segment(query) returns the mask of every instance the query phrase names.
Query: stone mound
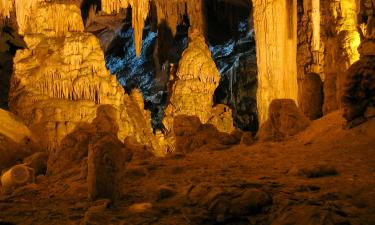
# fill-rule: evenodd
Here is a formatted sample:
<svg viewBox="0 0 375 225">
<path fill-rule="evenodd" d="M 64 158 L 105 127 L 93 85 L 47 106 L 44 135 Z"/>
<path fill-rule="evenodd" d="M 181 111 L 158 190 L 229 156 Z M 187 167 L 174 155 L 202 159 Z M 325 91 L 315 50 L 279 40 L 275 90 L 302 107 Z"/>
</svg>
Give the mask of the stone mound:
<svg viewBox="0 0 375 225">
<path fill-rule="evenodd" d="M 277 99 L 272 101 L 269 107 L 269 118 L 261 127 L 257 136 L 261 140 L 279 140 L 289 136 L 292 136 L 306 129 L 310 124 L 310 120 L 306 117 L 303 114 L 297 107 L 294 101 L 290 99 Z"/>
</svg>

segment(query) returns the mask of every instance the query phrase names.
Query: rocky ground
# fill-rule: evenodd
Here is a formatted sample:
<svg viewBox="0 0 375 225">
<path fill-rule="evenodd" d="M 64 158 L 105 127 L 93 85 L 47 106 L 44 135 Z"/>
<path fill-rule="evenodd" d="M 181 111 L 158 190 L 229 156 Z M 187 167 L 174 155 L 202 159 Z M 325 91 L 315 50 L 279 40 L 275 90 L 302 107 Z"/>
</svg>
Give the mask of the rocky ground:
<svg viewBox="0 0 375 225">
<path fill-rule="evenodd" d="M 107 200 L 89 201 L 87 197 L 87 186 L 85 176 L 80 168 L 68 168 L 60 175 L 51 177 L 39 176 L 36 183 L 18 189 L 10 195 L 0 195 L 0 224 L 121 224 L 125 225 L 146 224 L 184 225 L 215 224 L 242 225 L 243 224 L 270 225 L 370 225 L 375 223 L 375 118 L 350 130 L 343 128 L 344 122 L 339 111 L 315 121 L 303 132 L 291 138 L 277 142 L 256 142 L 251 145 L 217 146 L 206 146 L 186 154 L 180 153 L 164 158 L 133 157 L 125 173 L 125 195 L 115 202 Z"/>
</svg>

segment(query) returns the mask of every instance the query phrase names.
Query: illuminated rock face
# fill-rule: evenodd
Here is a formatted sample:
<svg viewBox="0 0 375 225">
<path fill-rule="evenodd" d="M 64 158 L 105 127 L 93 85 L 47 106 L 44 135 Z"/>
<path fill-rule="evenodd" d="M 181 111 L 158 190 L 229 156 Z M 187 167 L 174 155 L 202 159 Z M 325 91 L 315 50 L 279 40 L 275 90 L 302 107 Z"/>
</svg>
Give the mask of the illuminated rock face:
<svg viewBox="0 0 375 225">
<path fill-rule="evenodd" d="M 319 11 L 317 11 L 318 0 L 305 0 L 303 5 L 299 5 L 301 11 L 303 12 L 299 18 L 298 25 L 298 59 L 297 57 L 300 104 L 304 105 L 309 104 L 307 99 L 303 98 L 305 94 L 305 79 L 308 79 L 307 75 L 311 73 L 315 73 L 319 74 L 323 82 L 324 92 L 324 98 L 323 113 L 326 114 L 336 109 L 340 108 L 340 99 L 343 93 L 346 71 L 353 63 L 359 59 L 359 55 L 357 49 L 360 43 L 360 36 L 358 30 L 357 14 L 359 9 L 358 1 L 354 0 L 345 0 L 337 1 L 333 0 L 325 1 L 320 1 Z M 306 115 L 314 113 L 304 109 Z"/>
<path fill-rule="evenodd" d="M 150 121 L 150 114 L 143 110 L 143 97 L 135 93 L 130 96 L 126 95 L 114 76 L 110 75 L 105 66 L 103 52 L 96 37 L 91 34 L 83 32 L 82 20 L 75 17 L 73 12 L 79 12 L 79 8 L 73 4 L 54 4 L 42 3 L 26 17 L 35 19 L 29 20 L 20 28 L 25 31 L 25 39 L 28 49 L 18 51 L 14 60 L 14 73 L 11 81 L 10 102 L 10 109 L 21 117 L 42 139 L 43 145 L 51 149 L 56 149 L 65 136 L 72 132 L 78 124 L 91 122 L 96 116 L 98 106 L 105 104 L 115 106 L 119 129 L 118 136 L 120 140 L 124 140 L 126 136 L 134 136 L 139 142 L 152 147 L 159 156 L 163 154 L 152 132 Z M 61 16 L 52 23 L 45 23 L 50 15 Z M 70 20 L 68 15 L 63 13 L 66 8 L 66 13 L 77 20 Z M 75 26 L 70 25 L 77 22 Z"/>
<path fill-rule="evenodd" d="M 10 18 L 10 14 L 13 9 L 13 1 L 11 0 L 0 0 L 0 18 Z"/>
<path fill-rule="evenodd" d="M 132 8 L 132 25 L 134 29 L 135 47 L 136 51 L 136 55 L 139 56 L 141 51 L 143 36 L 143 30 L 149 11 L 150 6 L 149 0 L 102 0 L 102 10 L 107 13 L 119 12 L 120 10 L 128 8 L 130 5 Z"/>
<path fill-rule="evenodd" d="M 281 0 L 266 1 L 262 0 L 253 0 L 253 12 L 255 33 L 258 71 L 258 80 L 257 103 L 259 120 L 260 124 L 266 122 L 268 115 L 268 108 L 272 100 L 282 98 L 294 99 L 297 103 L 298 97 L 297 74 L 296 56 L 297 36 L 296 26 L 297 20 L 297 1 Z"/>
<path fill-rule="evenodd" d="M 347 0 L 335 1 L 331 0 L 322 2 L 321 8 L 322 18 L 322 31 L 321 35 L 324 55 L 322 55 L 324 63 L 322 68 L 320 74 L 324 83 L 324 99 L 323 112 L 326 114 L 336 109 L 340 108 L 340 99 L 343 93 L 346 71 L 350 66 L 352 64 L 360 58 L 357 49 L 360 43 L 360 36 L 357 27 L 358 27 L 357 18 L 358 8 L 356 0 Z"/>
<path fill-rule="evenodd" d="M 190 19 L 190 24 L 193 29 L 204 31 L 205 27 L 204 24 L 203 1 L 199 0 L 156 0 L 154 3 L 156 8 L 158 24 L 165 22 L 175 36 L 177 27 L 182 21 L 185 14 L 187 13 Z M 143 29 L 150 10 L 150 0 L 102 0 L 101 3 L 103 11 L 109 14 L 113 13 L 117 13 L 124 9 L 131 7 L 132 9 L 132 24 L 134 32 L 136 55 L 139 56 L 141 52 L 143 33 Z"/>
<path fill-rule="evenodd" d="M 37 140 L 29 129 L 22 121 L 22 120 L 15 115 L 7 111 L 0 109 L 0 171 L 20 161 L 25 157 L 30 155 L 36 151 L 38 146 L 35 144 Z"/>
<path fill-rule="evenodd" d="M 213 109 L 213 96 L 215 90 L 219 84 L 220 76 L 215 64 L 211 57 L 211 54 L 205 41 L 204 37 L 198 32 L 190 34 L 190 39 L 189 46 L 184 52 L 179 64 L 177 74 L 171 82 L 171 94 L 169 102 L 165 112 L 165 116 L 163 123 L 167 131 L 168 132 L 172 131 L 174 118 L 179 115 L 192 116 L 198 117 L 203 124 L 211 121 L 215 121 L 213 111 L 220 109 Z M 227 122 L 227 126 L 219 125 L 218 129 L 225 132 L 230 132 L 234 129 L 230 110 L 228 107 L 228 119 L 232 121 Z M 218 115 L 221 113 L 216 113 L 214 114 Z"/>
</svg>

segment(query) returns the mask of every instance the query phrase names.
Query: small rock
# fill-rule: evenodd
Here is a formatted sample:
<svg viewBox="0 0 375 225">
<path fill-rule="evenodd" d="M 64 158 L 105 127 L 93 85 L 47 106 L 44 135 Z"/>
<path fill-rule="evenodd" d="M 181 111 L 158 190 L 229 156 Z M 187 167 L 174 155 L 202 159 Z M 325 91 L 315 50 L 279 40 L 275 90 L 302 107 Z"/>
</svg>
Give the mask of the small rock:
<svg viewBox="0 0 375 225">
<path fill-rule="evenodd" d="M 141 213 L 146 211 L 152 209 L 153 205 L 150 203 L 137 203 L 132 205 L 127 209 L 131 212 L 136 213 Z"/>
<path fill-rule="evenodd" d="M 170 198 L 176 195 L 175 189 L 174 191 L 172 188 L 165 186 L 163 186 L 159 188 L 157 195 L 157 201 L 163 200 L 169 198 Z"/>
<path fill-rule="evenodd" d="M 243 216 L 248 214 L 252 214 L 260 212 L 263 208 L 264 207 L 270 205 L 272 202 L 272 198 L 266 193 L 258 189 L 252 188 L 245 191 L 244 191 L 242 195 L 236 198 L 232 199 L 230 206 L 231 206 L 229 211 L 230 211 L 231 216 Z"/>
<path fill-rule="evenodd" d="M 307 178 L 318 178 L 330 176 L 334 176 L 338 174 L 337 170 L 332 166 L 328 165 L 318 165 L 308 168 L 304 168 L 299 170 L 299 175 L 301 175 Z"/>
</svg>

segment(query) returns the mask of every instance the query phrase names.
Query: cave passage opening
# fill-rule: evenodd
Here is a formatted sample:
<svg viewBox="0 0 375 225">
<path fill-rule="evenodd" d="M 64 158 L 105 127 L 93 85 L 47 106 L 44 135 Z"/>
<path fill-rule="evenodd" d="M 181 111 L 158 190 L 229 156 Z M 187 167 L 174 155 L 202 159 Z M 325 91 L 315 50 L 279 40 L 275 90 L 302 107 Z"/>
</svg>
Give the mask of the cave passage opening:
<svg viewBox="0 0 375 225">
<path fill-rule="evenodd" d="M 190 20 L 186 12 L 174 33 L 165 21 L 157 21 L 155 6 L 151 4 L 151 9 L 143 33 L 142 49 L 138 59 L 135 52 L 134 33 L 131 22 L 131 10 L 124 11 L 126 15 L 121 27 L 108 38 L 108 34 L 103 28 L 98 36 L 104 48 L 106 64 L 111 73 L 115 75 L 128 93 L 134 88 L 139 88 L 143 94 L 145 103 L 145 108 L 151 111 L 153 129 L 162 129 L 162 122 L 168 97 L 168 84 L 171 71 L 176 69 L 183 52 L 188 47 L 188 35 L 190 24 Z M 206 41 L 208 45 L 221 76 L 221 81 L 213 96 L 214 104 L 226 104 L 232 109 L 234 125 L 242 130 L 257 132 L 258 125 L 256 97 L 257 85 L 257 66 L 253 24 L 251 15 L 252 9 L 251 3 L 241 5 L 215 0 L 203 1 L 203 17 L 205 21 L 205 31 Z"/>
</svg>

